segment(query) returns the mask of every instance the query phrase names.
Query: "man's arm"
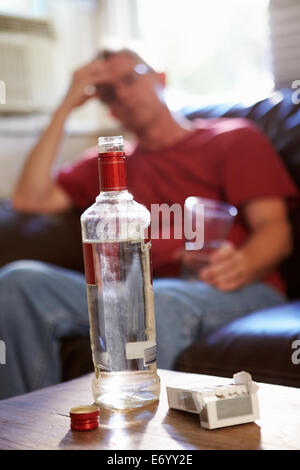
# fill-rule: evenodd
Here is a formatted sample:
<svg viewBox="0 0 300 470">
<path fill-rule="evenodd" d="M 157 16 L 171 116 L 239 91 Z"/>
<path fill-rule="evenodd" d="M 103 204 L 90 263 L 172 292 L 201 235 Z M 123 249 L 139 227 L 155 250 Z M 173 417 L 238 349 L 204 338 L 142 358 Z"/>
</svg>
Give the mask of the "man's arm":
<svg viewBox="0 0 300 470">
<path fill-rule="evenodd" d="M 67 119 L 73 109 L 81 105 L 95 95 L 87 95 L 85 92 L 86 87 L 107 80 L 105 66 L 102 61 L 96 60 L 75 71 L 70 88 L 63 101 L 54 114 L 48 127 L 32 150 L 27 159 L 15 188 L 12 198 L 13 205 L 17 210 L 31 212 L 55 212 L 64 210 L 72 205 L 71 199 L 68 195 L 55 181 L 55 176 L 53 173 L 53 169 L 63 135 L 64 127 Z"/>
<path fill-rule="evenodd" d="M 266 198 L 254 200 L 245 205 L 244 210 L 245 217 L 252 233 L 245 245 L 239 249 L 235 248 L 232 244 L 227 243 L 212 255 L 210 261 L 210 265 L 200 271 L 199 276 L 202 280 L 224 291 L 230 291 L 244 286 L 251 282 L 261 279 L 291 253 L 292 247 L 292 243 L 291 228 L 288 219 L 286 203 L 282 198 Z"/>
<path fill-rule="evenodd" d="M 14 191 L 12 199 L 13 205 L 17 210 L 31 212 L 53 212 L 66 209 L 71 206 L 71 201 L 66 193 L 54 181 L 52 170 L 56 157 L 63 133 L 65 122 L 68 116 L 68 110 L 62 105 L 54 114 L 49 125 L 29 155 L 20 176 Z"/>
</svg>

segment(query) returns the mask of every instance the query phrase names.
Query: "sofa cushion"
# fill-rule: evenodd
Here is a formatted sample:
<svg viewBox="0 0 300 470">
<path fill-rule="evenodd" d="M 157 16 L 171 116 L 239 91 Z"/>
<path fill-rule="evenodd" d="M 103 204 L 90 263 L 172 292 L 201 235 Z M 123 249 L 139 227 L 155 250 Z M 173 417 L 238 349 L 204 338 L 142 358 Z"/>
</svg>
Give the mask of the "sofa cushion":
<svg viewBox="0 0 300 470">
<path fill-rule="evenodd" d="M 178 359 L 175 368 L 182 371 L 230 377 L 238 371 L 244 370 L 252 374 L 254 380 L 269 383 L 300 387 L 300 365 L 294 364 L 292 360 L 292 355 L 297 356 L 297 349 L 292 348 L 294 340 L 300 340 L 300 302 L 298 301 L 282 306 L 261 310 L 235 320 L 226 325 L 184 351 Z M 298 358 L 300 359 L 300 342 Z"/>
</svg>

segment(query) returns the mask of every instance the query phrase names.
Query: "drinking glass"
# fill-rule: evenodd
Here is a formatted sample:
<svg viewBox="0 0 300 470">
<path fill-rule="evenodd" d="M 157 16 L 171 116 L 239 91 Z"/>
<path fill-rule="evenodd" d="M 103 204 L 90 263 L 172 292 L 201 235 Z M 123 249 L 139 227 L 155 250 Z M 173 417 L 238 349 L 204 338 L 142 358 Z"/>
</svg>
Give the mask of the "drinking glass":
<svg viewBox="0 0 300 470">
<path fill-rule="evenodd" d="M 185 218 L 185 227 L 190 227 L 190 233 L 188 239 L 185 231 L 185 265 L 183 269 L 183 278 L 196 278 L 199 271 L 208 264 L 211 254 L 223 244 L 227 237 L 231 226 L 238 212 L 236 207 L 222 201 L 198 197 L 188 197 L 185 201 L 185 206 L 184 210 Z M 191 234 L 191 228 L 195 234 L 194 238 L 190 238 Z M 199 237 L 199 230 L 203 231 Z M 201 245 L 199 248 L 199 240 L 201 240 Z"/>
</svg>

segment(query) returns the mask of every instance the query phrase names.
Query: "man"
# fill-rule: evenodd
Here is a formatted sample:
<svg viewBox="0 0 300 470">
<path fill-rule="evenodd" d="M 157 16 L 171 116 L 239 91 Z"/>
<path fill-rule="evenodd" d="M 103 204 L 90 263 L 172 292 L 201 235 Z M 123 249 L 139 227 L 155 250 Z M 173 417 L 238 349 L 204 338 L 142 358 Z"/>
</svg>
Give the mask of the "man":
<svg viewBox="0 0 300 470">
<path fill-rule="evenodd" d="M 279 304 L 285 301 L 282 281 L 275 267 L 291 252 L 291 238 L 287 204 L 298 195 L 278 156 L 265 137 L 251 124 L 241 119 L 219 119 L 192 123 L 171 113 L 164 99 L 165 75 L 155 71 L 132 51 L 122 50 L 117 52 L 105 51 L 95 60 L 75 72 L 68 93 L 54 114 L 48 127 L 30 154 L 15 189 L 13 200 L 15 208 L 22 211 L 45 212 L 58 212 L 75 205 L 83 210 L 91 204 L 99 192 L 95 150 L 88 153 L 71 167 L 66 167 L 54 176 L 53 170 L 66 119 L 74 109 L 93 97 L 98 96 L 125 128 L 134 133 L 137 140 L 136 148 L 128 155 L 127 170 L 128 187 L 137 201 L 149 206 L 154 203 L 183 204 L 185 198 L 191 195 L 225 200 L 239 207 L 240 215 L 232 231 L 230 240 L 212 255 L 208 266 L 199 273 L 199 282 L 190 283 L 178 278 L 155 279 L 154 286 L 158 351 L 158 367 L 172 368 L 177 355 L 198 338 L 234 318 L 262 308 Z M 17 262 L 4 267 L 0 273 L 0 338 L 6 341 L 9 367 L 0 369 L 2 388 L 0 398 L 59 382 L 59 338 L 77 333 L 88 334 L 88 319 L 84 279 L 81 274 L 36 262 Z M 178 250 L 184 242 L 173 240 L 153 240 L 152 245 L 154 276 L 173 276 L 178 274 Z M 91 85 L 96 91 L 90 94 Z"/>
</svg>

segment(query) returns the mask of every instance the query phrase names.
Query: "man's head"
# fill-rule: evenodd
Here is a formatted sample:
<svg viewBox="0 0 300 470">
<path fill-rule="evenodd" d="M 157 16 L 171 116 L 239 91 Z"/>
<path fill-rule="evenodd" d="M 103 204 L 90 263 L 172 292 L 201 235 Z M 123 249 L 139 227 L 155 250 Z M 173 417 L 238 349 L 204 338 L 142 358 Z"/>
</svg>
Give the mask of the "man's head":
<svg viewBox="0 0 300 470">
<path fill-rule="evenodd" d="M 98 54 L 97 58 L 104 61 L 109 78 L 107 83 L 100 84 L 96 87 L 100 100 L 108 106 L 115 117 L 120 120 L 125 127 L 130 130 L 138 133 L 142 131 L 150 125 L 166 107 L 164 100 L 163 93 L 165 85 L 165 75 L 162 73 L 158 73 L 151 67 L 136 53 L 128 49 L 122 49 L 117 51 L 105 50 Z"/>
</svg>

